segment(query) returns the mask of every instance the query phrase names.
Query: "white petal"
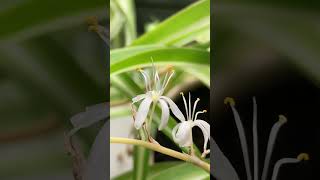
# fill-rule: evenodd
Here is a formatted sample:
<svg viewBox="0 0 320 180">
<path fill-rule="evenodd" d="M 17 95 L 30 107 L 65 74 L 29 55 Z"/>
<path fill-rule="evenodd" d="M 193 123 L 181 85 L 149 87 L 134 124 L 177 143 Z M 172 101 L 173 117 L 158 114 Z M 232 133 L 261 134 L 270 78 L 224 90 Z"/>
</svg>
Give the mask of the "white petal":
<svg viewBox="0 0 320 180">
<path fill-rule="evenodd" d="M 135 96 L 137 97 L 132 98 L 132 102 L 135 103 L 140 101 L 146 97 L 146 94 L 141 94 L 139 95 Z"/>
<path fill-rule="evenodd" d="M 208 141 L 210 136 L 210 126 L 206 121 L 200 120 L 196 120 L 193 122 L 195 126 L 197 126 L 202 130 L 204 138 L 204 151 L 206 150 Z"/>
<path fill-rule="evenodd" d="M 150 106 L 152 102 L 152 98 L 148 96 L 141 102 L 141 103 L 138 109 L 138 111 L 135 117 L 135 120 L 134 125 L 136 129 L 140 129 L 142 125 L 146 118 L 150 108 Z"/>
<path fill-rule="evenodd" d="M 182 123 L 178 123 L 173 129 L 172 131 L 172 135 L 174 142 L 178 143 L 178 139 L 176 137 L 176 133 L 181 124 Z"/>
<path fill-rule="evenodd" d="M 191 146 L 192 144 L 192 140 L 191 129 L 192 127 L 190 123 L 191 122 L 185 121 L 181 123 L 179 123 L 179 126 L 177 130 L 173 131 L 174 134 L 173 134 L 175 142 L 179 144 L 180 147 L 184 147 Z"/>
<path fill-rule="evenodd" d="M 185 117 L 184 116 L 177 106 L 170 98 L 163 96 L 162 96 L 159 98 L 166 100 L 166 101 L 169 105 L 172 112 L 180 121 L 185 121 Z"/>
<path fill-rule="evenodd" d="M 159 102 L 162 110 L 161 121 L 161 122 L 158 129 L 161 130 L 166 126 L 169 118 L 170 112 L 169 113 L 169 108 L 167 104 L 164 100 L 160 99 L 159 98 Z"/>
</svg>

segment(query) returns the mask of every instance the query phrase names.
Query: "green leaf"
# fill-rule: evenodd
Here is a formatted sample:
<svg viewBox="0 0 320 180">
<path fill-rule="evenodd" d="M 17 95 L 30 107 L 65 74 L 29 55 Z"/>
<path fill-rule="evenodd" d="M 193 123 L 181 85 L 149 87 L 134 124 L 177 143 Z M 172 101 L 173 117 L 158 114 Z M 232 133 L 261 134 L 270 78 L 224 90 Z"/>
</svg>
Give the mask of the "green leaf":
<svg viewBox="0 0 320 180">
<path fill-rule="evenodd" d="M 150 154 L 150 150 L 147 149 L 142 147 L 136 146 L 134 148 L 134 162 L 133 175 L 133 179 L 136 180 L 145 180 L 148 173 L 148 163 Z"/>
<path fill-rule="evenodd" d="M 116 49 L 111 51 L 111 62 L 123 61 L 124 60 L 129 58 L 133 56 L 136 56 L 140 54 L 146 53 L 163 49 L 167 49 L 163 46 L 159 45 L 143 45 L 141 46 L 137 46 L 126 48 Z M 191 66 L 184 66 L 183 69 L 190 74 L 196 77 L 200 80 L 208 87 L 210 86 L 210 60 L 207 61 L 208 65 L 206 66 L 193 66 L 190 68 Z M 204 50 L 199 50 L 206 54 L 210 54 L 211 53 Z M 174 62 L 172 63 L 168 62 L 168 64 L 175 64 L 180 62 Z M 150 65 L 150 58 L 146 60 Z M 191 49 L 191 48 L 187 50 L 191 50 L 199 51 L 196 49 Z M 114 80 L 115 82 L 119 82 L 118 80 Z M 158 61 L 153 63 L 158 64 Z M 114 75 L 110 78 L 113 79 Z M 155 55 L 151 57 L 155 58 Z M 140 60 L 138 62 L 142 63 L 140 61 Z M 142 67 L 142 64 L 141 66 L 138 67 Z"/>
<path fill-rule="evenodd" d="M 132 0 L 115 0 L 115 1 L 125 17 L 126 21 L 126 24 L 124 25 L 125 41 L 125 45 L 129 45 L 136 37 L 136 19 L 134 5 L 134 1 Z"/>
<path fill-rule="evenodd" d="M 109 5 L 106 1 L 102 0 L 88 1 L 76 1 L 69 0 L 57 2 L 55 1 L 48 1 L 38 0 L 29 1 L 25 1 L 16 4 L 14 8 L 8 8 L 4 11 L 0 12 L 0 21 L 3 25 L 0 30 L 0 37 L 1 41 L 10 40 L 24 39 L 39 35 L 52 30 L 63 29 L 69 26 L 73 26 L 76 24 L 84 23 L 86 17 L 95 15 L 100 16 L 106 16 L 106 12 Z"/>
<path fill-rule="evenodd" d="M 186 48 L 159 48 L 137 53 L 133 56 L 120 58 L 114 58 L 119 54 L 115 54 L 111 50 L 110 57 L 111 55 L 110 68 L 110 75 L 112 76 L 141 67 L 150 66 L 151 60 L 151 56 L 154 60 L 154 63 L 160 65 L 167 65 L 169 64 L 185 68 L 189 66 L 196 67 L 203 67 L 207 66 L 209 69 L 210 61 L 210 54 L 208 51 L 196 49 Z M 123 50 L 122 53 L 126 53 Z"/>
<path fill-rule="evenodd" d="M 159 162 L 161 163 L 157 163 L 149 168 L 149 172 L 147 178 L 145 179 L 150 180 L 176 179 L 191 180 L 203 180 L 210 179 L 210 177 L 209 173 L 200 168 L 189 163 L 181 162 Z M 124 174 L 113 179 L 116 180 L 126 180 L 131 179 L 132 175 L 132 171 Z"/>
<path fill-rule="evenodd" d="M 193 38 L 198 37 L 201 33 L 199 32 L 205 32 L 209 37 L 209 31 L 205 30 L 210 28 L 210 0 L 202 0 L 196 2 L 175 14 L 158 25 L 153 30 L 146 33 L 132 43 L 132 45 L 151 44 L 165 44 L 169 45 L 180 44 L 185 44 L 193 40 Z M 185 40 L 188 39 L 188 41 Z"/>
</svg>

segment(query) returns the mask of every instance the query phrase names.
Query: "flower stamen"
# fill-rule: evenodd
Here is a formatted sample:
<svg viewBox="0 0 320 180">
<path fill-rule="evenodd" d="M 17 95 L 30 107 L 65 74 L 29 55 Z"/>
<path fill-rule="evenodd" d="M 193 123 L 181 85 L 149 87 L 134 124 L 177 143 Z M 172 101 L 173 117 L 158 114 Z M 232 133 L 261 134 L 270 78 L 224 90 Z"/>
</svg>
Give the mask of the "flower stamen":
<svg viewBox="0 0 320 180">
<path fill-rule="evenodd" d="M 196 114 L 194 119 L 196 120 L 199 113 L 200 114 L 208 112 L 206 111 L 208 110 L 204 110 L 202 111 L 198 111 Z"/>
<path fill-rule="evenodd" d="M 292 163 L 298 163 L 303 160 L 309 160 L 309 155 L 305 153 L 302 153 L 298 155 L 297 158 L 283 158 L 277 161 L 274 167 L 271 180 L 275 180 L 277 179 L 280 168 L 282 165 Z"/>
<path fill-rule="evenodd" d="M 150 79 L 148 75 L 143 69 L 139 68 L 136 70 L 141 73 L 143 77 L 144 78 L 146 91 L 150 91 L 151 89 Z"/>
<path fill-rule="evenodd" d="M 198 97 L 194 103 L 192 114 L 191 120 L 192 119 L 194 119 L 195 112 L 197 104 L 200 100 L 200 98 L 199 99 Z M 196 119 L 196 118 L 195 117 L 195 119 Z"/>
<path fill-rule="evenodd" d="M 189 91 L 189 118 L 191 118 L 191 95 Z M 193 119 L 189 119 L 187 120 L 191 120 Z"/>
<path fill-rule="evenodd" d="M 170 80 L 174 74 L 174 70 L 172 70 L 171 73 L 167 79 L 164 80 L 167 80 L 163 82 L 163 85 L 161 89 L 162 89 L 162 93 L 167 86 Z M 166 76 L 167 76 L 167 75 L 166 74 Z"/>
<path fill-rule="evenodd" d="M 187 119 L 186 117 L 187 121 L 189 118 L 188 113 L 188 109 L 186 100 L 184 96 L 184 93 L 182 92 L 180 92 L 181 97 L 182 96 L 184 102 L 186 114 Z"/>
<path fill-rule="evenodd" d="M 91 31 L 97 33 L 100 37 L 102 39 L 109 45 L 109 34 L 106 28 L 100 25 L 99 25 L 97 17 L 93 16 L 92 17 L 88 17 L 87 20 L 86 20 L 89 26 L 88 29 L 88 31 Z"/>
</svg>

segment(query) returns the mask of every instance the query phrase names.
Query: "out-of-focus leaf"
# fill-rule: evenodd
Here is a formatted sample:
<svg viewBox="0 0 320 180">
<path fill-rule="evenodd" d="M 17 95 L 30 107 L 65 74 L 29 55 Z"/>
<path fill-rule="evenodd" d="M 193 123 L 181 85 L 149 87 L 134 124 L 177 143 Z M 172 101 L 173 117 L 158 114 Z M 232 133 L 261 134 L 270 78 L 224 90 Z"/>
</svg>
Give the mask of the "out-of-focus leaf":
<svg viewBox="0 0 320 180">
<path fill-rule="evenodd" d="M 24 47 L 20 45 L 13 44 L 11 45 L 7 45 L 1 48 L 0 51 L 1 60 L 0 65 L 13 71 L 17 71 L 17 75 L 23 76 L 26 81 L 28 81 L 36 86 L 38 91 L 45 92 L 48 96 L 53 97 L 55 102 L 59 105 L 64 108 L 72 111 L 78 108 L 80 104 L 83 104 L 81 100 L 76 97 L 71 93 L 69 89 L 64 86 L 61 82 L 54 78 L 52 72 L 47 69 L 43 64 L 37 62 L 38 58 Z"/>
<path fill-rule="evenodd" d="M 103 126 L 96 137 L 94 143 L 91 148 L 89 156 L 87 160 L 87 163 L 84 175 L 84 180 L 105 180 L 108 176 L 109 166 L 108 168 L 109 155 L 108 150 L 109 152 L 109 143 L 107 139 L 109 132 L 110 123 L 108 120 Z"/>
<path fill-rule="evenodd" d="M 125 17 L 126 21 L 124 26 L 125 40 L 125 45 L 129 45 L 136 37 L 136 17 L 134 7 L 134 1 L 132 0 L 114 0 L 123 13 Z"/>
<path fill-rule="evenodd" d="M 175 14 L 163 22 L 156 26 L 153 30 L 148 32 L 137 39 L 131 45 L 154 44 L 165 44 L 169 45 L 180 44 L 185 44 L 193 40 L 192 38 L 199 36 L 200 32 L 207 33 L 209 31 L 205 30 L 210 28 L 210 0 L 203 0 L 196 2 Z"/>
<path fill-rule="evenodd" d="M 220 180 L 239 180 L 237 173 L 230 162 L 229 161 L 224 155 L 223 153 L 218 146 L 215 141 L 211 138 L 210 142 L 211 156 L 210 154 L 211 162 L 210 171 L 213 176 Z"/>
<path fill-rule="evenodd" d="M 110 109 L 110 117 L 111 121 L 112 119 L 117 117 L 132 116 L 132 114 L 130 113 L 132 113 L 130 109 L 131 109 L 131 108 L 130 104 L 126 104 L 122 105 L 116 106 L 111 106 Z"/>
<path fill-rule="evenodd" d="M 210 86 L 210 66 L 202 67 L 198 67 L 196 66 L 192 68 L 184 68 L 184 70 L 192 75 L 197 77 L 199 79 L 209 88 Z"/>
<path fill-rule="evenodd" d="M 205 180 L 210 179 L 210 174 L 204 170 L 200 168 L 189 163 L 181 162 L 161 162 L 163 163 L 158 163 L 150 167 L 149 168 L 149 172 L 147 177 L 145 178 L 148 180 L 154 180 L 173 179 L 194 180 Z M 132 175 L 132 172 L 128 172 L 118 177 L 114 178 L 114 180 L 124 180 L 131 179 Z"/>
<path fill-rule="evenodd" d="M 86 108 L 86 111 L 84 112 L 79 113 L 75 115 L 71 118 L 71 122 L 75 128 L 70 131 L 69 135 L 72 135 L 80 129 L 83 128 L 87 127 L 101 120 L 105 119 L 109 117 L 109 111 L 108 113 L 109 105 L 108 103 L 102 103 L 100 104 L 94 105 Z"/>
<path fill-rule="evenodd" d="M 117 37 L 125 23 L 126 20 L 124 15 L 122 11 L 121 11 L 119 6 L 116 2 L 115 0 L 111 0 L 110 3 L 110 39 L 112 40 L 116 37 Z"/>
<path fill-rule="evenodd" d="M 46 136 L 37 137 L 37 138 L 24 141 L 18 141 L 5 144 L 1 143 L 0 148 L 1 157 L 0 166 L 0 179 L 12 179 L 23 176 L 25 178 L 19 178 L 22 179 L 36 175 L 41 175 L 55 171 L 69 171 L 69 174 L 71 174 L 70 169 L 69 159 L 67 158 L 63 148 L 61 140 L 63 139 L 63 132 L 59 131 L 56 133 L 51 133 Z"/>
<path fill-rule="evenodd" d="M 62 1 L 58 2 L 54 1 L 48 1 L 38 0 L 28 1 L 24 1 L 16 4 L 14 8 L 8 8 L 7 10 L 0 13 L 0 23 L 4 25 L 0 30 L 0 42 L 6 41 L 19 40 L 25 39 L 45 33 L 49 31 L 65 28 L 68 26 L 72 26 L 79 23 L 84 22 L 85 18 L 92 15 L 105 16 L 107 9 L 109 5 L 106 1 L 102 0 L 88 1 L 79 1 L 75 2 L 71 0 Z"/>
</svg>

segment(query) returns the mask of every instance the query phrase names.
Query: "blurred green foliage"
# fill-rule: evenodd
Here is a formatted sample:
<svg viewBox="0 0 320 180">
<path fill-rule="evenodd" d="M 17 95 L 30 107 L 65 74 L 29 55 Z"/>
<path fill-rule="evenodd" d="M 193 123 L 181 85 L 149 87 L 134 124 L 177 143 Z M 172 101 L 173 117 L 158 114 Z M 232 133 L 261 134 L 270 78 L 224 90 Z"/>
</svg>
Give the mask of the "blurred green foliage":
<svg viewBox="0 0 320 180">
<path fill-rule="evenodd" d="M 76 1 L 67 0 L 63 1 L 19 0 L 0 0 L 0 21 L 1 25 L 0 34 L 0 99 L 1 103 L 0 110 L 1 114 L 0 137 L 0 179 L 21 178 L 54 177 L 58 174 L 63 178 L 71 179 L 71 159 L 65 154 L 63 133 L 70 128 L 69 118 L 74 114 L 83 110 L 86 106 L 103 102 L 107 100 L 106 84 L 107 78 L 106 70 L 107 66 L 106 60 L 108 51 L 103 43 L 96 34 L 89 33 L 87 29 L 86 18 L 90 16 L 97 16 L 106 26 L 109 2 L 100 0 L 86 1 L 82 0 Z M 90 146 L 92 142 L 90 137 L 94 135 L 95 130 L 87 130 L 82 133 L 84 147 Z"/>
</svg>

